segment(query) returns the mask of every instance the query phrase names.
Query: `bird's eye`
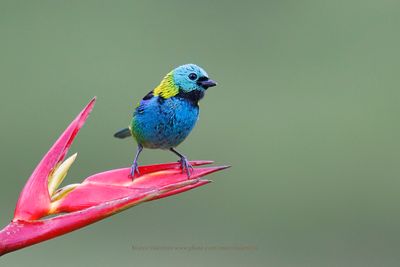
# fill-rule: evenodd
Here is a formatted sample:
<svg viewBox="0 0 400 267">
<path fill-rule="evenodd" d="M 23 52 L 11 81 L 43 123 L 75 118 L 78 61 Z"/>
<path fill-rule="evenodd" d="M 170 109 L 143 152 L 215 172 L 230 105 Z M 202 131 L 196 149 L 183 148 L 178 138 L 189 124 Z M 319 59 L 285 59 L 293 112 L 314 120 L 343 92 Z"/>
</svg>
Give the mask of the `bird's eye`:
<svg viewBox="0 0 400 267">
<path fill-rule="evenodd" d="M 196 80 L 197 79 L 197 75 L 194 73 L 190 73 L 188 76 L 190 80 Z"/>
</svg>

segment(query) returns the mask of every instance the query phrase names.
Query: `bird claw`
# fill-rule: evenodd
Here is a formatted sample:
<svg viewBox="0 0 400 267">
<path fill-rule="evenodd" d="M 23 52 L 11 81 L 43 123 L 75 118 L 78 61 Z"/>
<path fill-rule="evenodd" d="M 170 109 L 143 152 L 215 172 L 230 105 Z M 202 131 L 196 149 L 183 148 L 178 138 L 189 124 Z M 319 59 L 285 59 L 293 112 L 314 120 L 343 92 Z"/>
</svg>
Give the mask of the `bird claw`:
<svg viewBox="0 0 400 267">
<path fill-rule="evenodd" d="M 186 171 L 188 179 L 190 179 L 191 173 L 192 173 L 194 169 L 192 165 L 189 162 L 187 158 L 183 157 L 178 161 L 180 162 L 182 171 Z"/>
<path fill-rule="evenodd" d="M 136 177 L 140 176 L 140 174 L 137 162 L 134 162 L 131 167 L 130 178 L 132 178 L 132 182 L 133 181 L 135 177 L 135 173 L 137 175 Z"/>
</svg>

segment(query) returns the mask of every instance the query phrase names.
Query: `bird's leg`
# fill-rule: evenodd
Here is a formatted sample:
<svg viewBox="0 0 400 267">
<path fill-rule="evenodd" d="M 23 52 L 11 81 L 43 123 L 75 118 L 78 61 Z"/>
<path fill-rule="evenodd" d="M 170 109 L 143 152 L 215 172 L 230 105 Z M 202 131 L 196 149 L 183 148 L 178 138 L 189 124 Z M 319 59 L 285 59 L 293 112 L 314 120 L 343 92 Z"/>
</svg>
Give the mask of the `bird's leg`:
<svg viewBox="0 0 400 267">
<path fill-rule="evenodd" d="M 130 175 L 133 181 L 135 175 L 136 173 L 139 177 L 140 173 L 138 167 L 138 159 L 139 155 L 143 149 L 143 146 L 140 144 L 138 144 L 137 150 L 133 163 L 131 167 L 131 171 Z"/>
<path fill-rule="evenodd" d="M 188 179 L 189 177 L 190 179 L 191 173 L 193 170 L 193 169 L 192 165 L 191 165 L 186 157 L 177 151 L 173 148 L 169 148 L 171 149 L 169 150 L 175 154 L 180 157 L 180 159 L 179 161 L 181 164 L 182 171 L 186 171 Z"/>
</svg>

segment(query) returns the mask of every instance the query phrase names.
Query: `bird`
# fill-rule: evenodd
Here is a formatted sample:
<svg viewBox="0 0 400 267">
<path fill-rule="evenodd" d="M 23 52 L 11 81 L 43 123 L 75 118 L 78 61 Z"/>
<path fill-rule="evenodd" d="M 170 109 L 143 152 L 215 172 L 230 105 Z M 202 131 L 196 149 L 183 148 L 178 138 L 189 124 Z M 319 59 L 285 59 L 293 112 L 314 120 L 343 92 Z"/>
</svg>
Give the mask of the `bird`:
<svg viewBox="0 0 400 267">
<path fill-rule="evenodd" d="M 189 162 L 187 157 L 176 150 L 176 147 L 183 142 L 193 129 L 199 117 L 199 102 L 204 96 L 208 88 L 216 86 L 218 83 L 210 79 L 206 71 L 197 65 L 193 64 L 184 64 L 167 73 L 158 86 L 147 94 L 143 98 L 136 107 L 133 113 L 131 122 L 129 126 L 120 130 L 114 134 L 114 137 L 122 139 L 129 137 L 133 137 L 137 143 L 137 149 L 131 169 L 130 174 L 132 180 L 136 177 L 140 176 L 138 165 L 139 156 L 144 148 L 168 150 L 178 156 L 182 171 L 186 173 L 189 180 L 193 168 Z"/>
</svg>

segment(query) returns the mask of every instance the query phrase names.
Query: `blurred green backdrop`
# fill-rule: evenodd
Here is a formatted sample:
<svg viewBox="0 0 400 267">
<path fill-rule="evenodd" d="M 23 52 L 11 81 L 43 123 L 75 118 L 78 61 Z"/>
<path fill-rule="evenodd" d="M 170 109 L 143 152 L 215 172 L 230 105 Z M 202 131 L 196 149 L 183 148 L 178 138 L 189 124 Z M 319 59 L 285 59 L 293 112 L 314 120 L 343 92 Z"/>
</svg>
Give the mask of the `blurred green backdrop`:
<svg viewBox="0 0 400 267">
<path fill-rule="evenodd" d="M 194 131 L 180 149 L 193 159 L 213 159 L 218 164 L 232 164 L 233 168 L 211 176 L 215 183 L 181 195 L 142 205 L 73 233 L 5 256 L 0 259 L 0 266 L 231 266 L 399 266 L 400 262 L 400 143 L 399 138 L 400 2 L 396 0 L 298 1 L 175 1 L 30 1 L 0 0 L 0 166 L 1 170 L 0 225 L 9 223 L 19 193 L 34 167 L 59 134 L 86 103 L 96 94 L 98 102 L 92 115 L 71 150 L 79 152 L 78 159 L 67 178 L 68 183 L 76 182 L 93 173 L 130 164 L 135 151 L 135 142 L 112 138 L 114 131 L 128 124 L 133 107 L 172 67 L 191 62 L 202 65 L 220 85 L 210 90 L 201 104 L 201 118 Z M 258 247 L 253 251 L 134 251 L 131 246 L 223 246 L 250 245 Z M 160 151 L 146 151 L 141 158 L 143 164 L 176 160 L 172 154 Z"/>
</svg>

